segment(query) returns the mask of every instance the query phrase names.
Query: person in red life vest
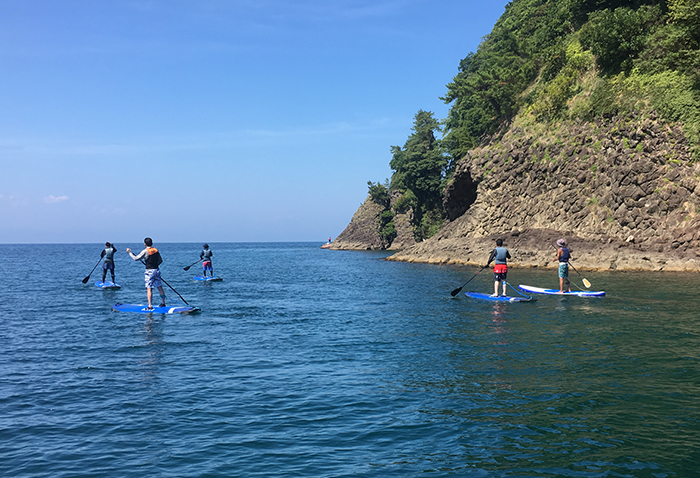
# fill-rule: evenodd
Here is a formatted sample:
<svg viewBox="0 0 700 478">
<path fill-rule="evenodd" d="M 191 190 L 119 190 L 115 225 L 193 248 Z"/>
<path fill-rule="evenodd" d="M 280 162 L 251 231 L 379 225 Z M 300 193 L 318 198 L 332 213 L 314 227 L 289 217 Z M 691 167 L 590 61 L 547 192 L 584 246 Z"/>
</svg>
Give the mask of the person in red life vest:
<svg viewBox="0 0 700 478">
<path fill-rule="evenodd" d="M 557 255 L 552 262 L 557 261 L 559 262 L 558 272 L 560 288 L 558 293 L 564 293 L 564 286 L 565 282 L 569 293 L 571 291 L 570 282 L 568 278 L 568 262 L 570 258 L 570 252 L 566 245 L 565 239 L 559 239 L 557 242 L 558 249 L 557 250 Z"/>
<path fill-rule="evenodd" d="M 152 238 L 148 237 L 144 239 L 145 249 L 141 251 L 138 255 L 134 255 L 129 247 L 125 250 L 131 257 L 135 261 L 141 260 L 146 266 L 145 275 L 145 286 L 147 290 L 148 308 L 153 309 L 152 302 L 153 288 L 157 288 L 159 292 L 161 299 L 160 307 L 165 307 L 165 294 L 162 286 L 161 275 L 159 266 L 163 261 L 158 249 L 153 246 Z"/>
<path fill-rule="evenodd" d="M 510 259 L 511 257 L 507 249 L 503 245 L 503 239 L 496 239 L 496 248 L 492 251 L 486 266 L 487 268 L 491 262 L 495 260 L 494 270 L 494 293 L 491 297 L 498 297 L 498 290 L 499 282 L 502 282 L 503 296 L 506 296 L 507 274 L 508 267 L 507 266 L 507 259 Z"/>
</svg>

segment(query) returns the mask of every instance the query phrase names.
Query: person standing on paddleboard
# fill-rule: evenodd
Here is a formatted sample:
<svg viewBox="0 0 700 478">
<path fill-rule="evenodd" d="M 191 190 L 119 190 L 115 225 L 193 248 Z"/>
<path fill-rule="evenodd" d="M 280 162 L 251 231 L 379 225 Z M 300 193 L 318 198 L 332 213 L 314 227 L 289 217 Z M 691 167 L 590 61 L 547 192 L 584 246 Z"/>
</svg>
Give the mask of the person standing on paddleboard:
<svg viewBox="0 0 700 478">
<path fill-rule="evenodd" d="M 498 290 L 499 282 L 502 282 L 503 292 L 503 296 L 506 296 L 506 288 L 507 282 L 506 282 L 508 266 L 507 265 L 507 259 L 510 259 L 511 257 L 507 249 L 503 245 L 503 239 L 496 239 L 496 248 L 492 251 L 486 266 L 489 267 L 490 263 L 495 259 L 494 272 L 494 293 L 491 297 L 498 297 Z"/>
<path fill-rule="evenodd" d="M 148 308 L 153 309 L 152 302 L 153 288 L 157 288 L 159 292 L 161 299 L 160 307 L 165 307 L 165 294 L 162 286 L 161 275 L 159 266 L 163 261 L 159 251 L 153 245 L 152 238 L 148 237 L 144 239 L 145 249 L 141 251 L 138 255 L 134 255 L 129 247 L 125 251 L 130 255 L 133 260 L 137 261 L 141 260 L 146 265 L 145 276 L 145 285 L 147 292 Z"/>
<path fill-rule="evenodd" d="M 214 277 L 213 266 L 211 258 L 213 256 L 213 252 L 209 249 L 209 245 L 205 243 L 203 246 L 203 250 L 200 254 L 200 259 L 203 260 L 203 276 L 206 277 L 207 275 L 207 270 L 209 270 L 211 274 L 211 277 Z"/>
<path fill-rule="evenodd" d="M 101 253 L 101 258 L 104 258 L 103 266 L 102 283 L 104 283 L 106 278 L 107 273 L 108 269 L 111 273 L 112 283 L 116 285 L 115 274 L 114 254 L 117 250 L 115 246 L 109 242 L 105 242 L 105 249 Z"/>
<path fill-rule="evenodd" d="M 559 262 L 558 272 L 560 288 L 559 293 L 564 293 L 564 284 L 565 282 L 569 293 L 571 291 L 570 282 L 568 278 L 568 262 L 570 258 L 570 252 L 566 245 L 565 239 L 560 239 L 556 242 L 558 247 L 557 251 L 557 255 L 552 262 L 557 261 Z"/>
</svg>

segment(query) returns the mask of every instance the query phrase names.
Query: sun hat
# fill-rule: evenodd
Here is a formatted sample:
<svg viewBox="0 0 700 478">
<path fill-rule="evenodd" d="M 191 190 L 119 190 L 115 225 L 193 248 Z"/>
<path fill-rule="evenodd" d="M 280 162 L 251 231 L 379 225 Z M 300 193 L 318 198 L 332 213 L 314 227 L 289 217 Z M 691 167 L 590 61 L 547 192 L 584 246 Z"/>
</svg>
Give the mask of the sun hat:
<svg viewBox="0 0 700 478">
<path fill-rule="evenodd" d="M 558 239 L 560 240 L 556 240 L 558 241 L 556 242 L 558 246 L 565 246 L 566 244 L 565 240 L 563 239 Z"/>
</svg>

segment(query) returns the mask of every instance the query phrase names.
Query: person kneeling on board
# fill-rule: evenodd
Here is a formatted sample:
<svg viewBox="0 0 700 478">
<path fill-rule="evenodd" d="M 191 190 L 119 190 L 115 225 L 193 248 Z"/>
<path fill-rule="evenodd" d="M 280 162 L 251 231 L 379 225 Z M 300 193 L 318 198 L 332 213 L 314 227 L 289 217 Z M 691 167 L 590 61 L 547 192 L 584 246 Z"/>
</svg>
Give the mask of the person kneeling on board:
<svg viewBox="0 0 700 478">
<path fill-rule="evenodd" d="M 153 288 L 157 288 L 159 292 L 161 299 L 160 307 L 165 307 L 165 294 L 162 286 L 161 275 L 159 266 L 163 261 L 159 251 L 153 245 L 152 238 L 148 237 L 144 239 L 145 249 L 141 251 L 138 255 L 134 255 L 129 247 L 125 251 L 130 255 L 133 260 L 137 261 L 142 260 L 146 266 L 145 273 L 145 285 L 147 292 L 148 308 L 153 309 L 152 302 Z"/>
<path fill-rule="evenodd" d="M 506 296 L 507 274 L 508 267 L 507 266 L 507 259 L 510 259 L 511 257 L 507 249 L 503 245 L 503 239 L 496 239 L 496 248 L 492 251 L 487 263 L 486 267 L 489 267 L 490 263 L 495 259 L 494 272 L 494 293 L 491 297 L 498 297 L 498 290 L 499 282 L 502 282 L 503 292 L 503 296 Z"/>
</svg>

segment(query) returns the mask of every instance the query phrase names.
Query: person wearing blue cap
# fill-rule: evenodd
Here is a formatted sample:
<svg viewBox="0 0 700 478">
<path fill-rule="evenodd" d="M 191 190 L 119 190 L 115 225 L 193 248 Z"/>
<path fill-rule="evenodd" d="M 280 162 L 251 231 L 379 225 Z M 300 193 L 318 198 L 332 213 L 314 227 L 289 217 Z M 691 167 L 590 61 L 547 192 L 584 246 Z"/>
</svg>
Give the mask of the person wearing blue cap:
<svg viewBox="0 0 700 478">
<path fill-rule="evenodd" d="M 213 267 L 211 258 L 213 253 L 209 247 L 209 245 L 205 243 L 203 246 L 203 250 L 200 254 L 200 259 L 203 260 L 203 276 L 206 277 L 207 275 L 207 271 L 211 271 L 210 272 L 211 277 L 214 277 Z"/>
</svg>

